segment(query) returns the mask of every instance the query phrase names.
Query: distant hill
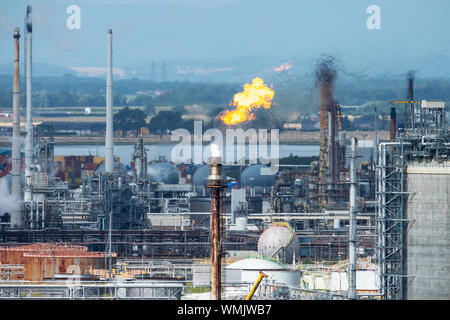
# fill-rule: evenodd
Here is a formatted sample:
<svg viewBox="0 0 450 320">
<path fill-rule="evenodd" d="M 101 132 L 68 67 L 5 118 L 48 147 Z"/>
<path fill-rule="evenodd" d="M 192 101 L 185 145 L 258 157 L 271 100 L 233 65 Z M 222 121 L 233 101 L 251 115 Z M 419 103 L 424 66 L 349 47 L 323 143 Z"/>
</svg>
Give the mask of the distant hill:
<svg viewBox="0 0 450 320">
<path fill-rule="evenodd" d="M 135 78 L 121 79 L 114 78 L 114 93 L 116 106 L 128 103 L 132 106 L 145 106 L 149 105 L 166 106 L 205 105 L 214 112 L 229 108 L 229 104 L 235 93 L 240 92 L 244 83 L 250 81 L 243 78 L 235 82 L 183 81 L 152 81 Z M 339 73 L 334 92 L 335 99 L 343 106 L 363 106 L 359 110 L 370 113 L 376 105 L 379 112 L 389 114 L 390 100 L 405 99 L 407 95 L 406 74 L 389 74 L 377 77 L 369 77 L 359 74 L 350 74 L 343 71 Z M 106 102 L 104 98 L 106 83 L 104 78 L 82 77 L 66 74 L 62 76 L 33 76 L 33 91 L 36 96 L 33 100 L 39 105 L 47 105 L 52 107 L 65 106 L 102 106 Z M 263 77 L 265 83 L 272 86 L 275 92 L 272 111 L 281 118 L 293 121 L 301 114 L 317 112 L 318 99 L 317 90 L 314 86 L 314 79 L 311 74 L 298 72 L 292 66 L 292 73 L 278 74 L 268 71 Z M 450 102 L 450 79 L 438 78 L 430 79 L 417 76 L 415 81 L 414 92 L 416 99 L 442 100 Z M 0 75 L 0 107 L 12 107 L 12 75 Z M 25 78 L 21 76 L 22 84 Z"/>
<path fill-rule="evenodd" d="M 77 72 L 68 68 L 62 67 L 44 63 L 33 63 L 33 76 L 62 76 L 67 74 L 76 76 Z M 13 62 L 1 65 L 0 66 L 0 74 L 9 75 L 13 75 L 14 66 Z M 25 70 L 23 61 L 21 61 L 20 68 L 20 75 L 24 75 Z"/>
<path fill-rule="evenodd" d="M 81 30 L 69 30 L 66 26 L 68 1 L 41 0 L 33 2 L 33 61 L 70 68 L 102 68 L 106 66 L 107 52 L 107 29 L 113 28 L 114 67 L 123 69 L 125 79 L 134 77 L 162 81 L 184 80 L 199 81 L 234 82 L 248 81 L 255 75 L 262 75 L 267 78 L 273 68 L 289 61 L 300 75 L 307 76 L 319 55 L 323 53 L 331 54 L 339 58 L 346 70 L 372 77 L 402 74 L 411 69 L 417 70 L 421 77 L 450 77 L 450 21 L 448 17 L 450 1 L 413 1 L 409 0 L 375 1 L 381 8 L 381 30 L 368 30 L 366 23 L 368 16 L 366 9 L 372 2 L 357 0 L 336 1 L 332 0 L 307 1 L 303 0 L 254 0 L 220 1 L 224 5 L 196 6 L 194 1 L 120 0 L 80 0 L 74 2 L 81 7 Z M 22 26 L 26 6 L 30 0 L 0 1 L 0 26 L 0 64 L 12 61 L 12 32 L 14 26 Z M 70 71 L 56 70 L 35 69 L 35 75 L 60 75 Z M 156 79 L 152 79 L 152 60 L 155 66 L 154 71 Z M 161 66 L 165 62 L 165 73 Z"/>
</svg>

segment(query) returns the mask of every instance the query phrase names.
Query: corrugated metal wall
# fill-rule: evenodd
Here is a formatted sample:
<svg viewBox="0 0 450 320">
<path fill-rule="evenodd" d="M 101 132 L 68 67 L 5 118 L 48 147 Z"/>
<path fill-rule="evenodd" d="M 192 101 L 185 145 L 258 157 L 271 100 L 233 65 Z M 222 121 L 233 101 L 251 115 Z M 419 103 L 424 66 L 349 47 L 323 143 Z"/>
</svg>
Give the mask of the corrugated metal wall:
<svg viewBox="0 0 450 320">
<path fill-rule="evenodd" d="M 450 201 L 450 163 L 445 164 L 427 165 L 408 165 L 407 170 L 407 191 L 412 193 L 408 196 L 406 218 L 409 219 L 406 237 L 406 279 L 405 277 L 406 298 L 411 300 L 430 299 L 450 299 Z"/>
</svg>

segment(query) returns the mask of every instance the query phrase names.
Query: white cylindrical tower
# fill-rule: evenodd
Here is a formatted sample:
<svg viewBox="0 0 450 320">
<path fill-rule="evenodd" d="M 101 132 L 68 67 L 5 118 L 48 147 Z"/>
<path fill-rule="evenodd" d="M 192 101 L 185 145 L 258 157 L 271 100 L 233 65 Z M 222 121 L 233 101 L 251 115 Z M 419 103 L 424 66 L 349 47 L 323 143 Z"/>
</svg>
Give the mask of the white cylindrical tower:
<svg viewBox="0 0 450 320">
<path fill-rule="evenodd" d="M 113 130 L 113 105 L 112 82 L 112 31 L 110 28 L 108 31 L 108 64 L 107 68 L 106 91 L 106 128 L 105 151 L 105 172 L 112 173 L 114 168 L 114 153 Z"/>
<path fill-rule="evenodd" d="M 27 7 L 27 12 L 25 22 L 26 33 L 25 40 L 25 54 L 26 90 L 26 127 L 25 150 L 25 184 L 24 201 L 31 201 L 32 199 L 31 189 L 32 177 L 33 153 L 33 137 L 32 114 L 32 25 L 31 14 L 32 8 L 29 4 Z"/>
<path fill-rule="evenodd" d="M 350 189 L 350 205 L 349 212 L 350 216 L 349 241 L 349 284 L 348 299 L 357 299 L 356 290 L 356 250 L 357 244 L 356 221 L 356 187 L 357 183 L 356 178 L 356 150 L 357 140 L 354 136 L 351 141 L 351 152 L 350 175 L 350 180 L 351 184 Z"/>
<path fill-rule="evenodd" d="M 14 31 L 14 66 L 13 89 L 13 126 L 12 149 L 12 186 L 11 190 L 15 201 L 21 201 L 21 185 L 20 178 L 21 156 L 20 148 L 21 144 L 20 139 L 20 84 L 19 61 L 19 46 L 20 32 L 17 27 Z M 20 225 L 21 221 L 20 216 L 16 213 L 11 214 L 11 226 Z"/>
</svg>

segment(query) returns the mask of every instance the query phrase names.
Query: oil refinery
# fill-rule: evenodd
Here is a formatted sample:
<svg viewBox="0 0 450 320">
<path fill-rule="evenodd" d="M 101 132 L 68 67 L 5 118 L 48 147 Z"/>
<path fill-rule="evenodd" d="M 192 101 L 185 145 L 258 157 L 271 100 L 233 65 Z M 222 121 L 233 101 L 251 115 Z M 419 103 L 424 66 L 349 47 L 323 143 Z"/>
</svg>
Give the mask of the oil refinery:
<svg viewBox="0 0 450 320">
<path fill-rule="evenodd" d="M 339 73 L 334 60 L 328 57 L 318 60 L 314 76 L 318 97 L 320 143 L 318 159 L 306 164 L 276 164 L 276 173 L 264 174 L 270 169 L 268 162 L 230 164 L 224 161 L 225 152 L 211 143 L 211 156 L 200 163 L 176 163 L 166 158 L 150 160 L 144 133 L 136 136 L 129 163 L 122 163 L 116 152 L 113 101 L 113 29 L 104 30 L 108 46 L 104 48 L 107 67 L 105 90 L 106 102 L 104 140 L 104 155 L 55 155 L 55 130 L 52 126 L 33 123 L 32 80 L 32 8 L 27 6 L 25 30 L 14 29 L 11 44 L 14 54 L 13 111 L 10 169 L 2 180 L 8 183 L 4 191 L 8 203 L 0 203 L 0 299 L 71 299 L 75 300 L 126 299 L 177 300 L 331 300 L 380 299 L 395 300 L 450 299 L 450 277 L 447 271 L 450 261 L 449 234 L 450 139 L 445 102 L 430 97 L 414 96 L 414 75 L 408 75 L 408 96 L 403 100 L 391 100 L 389 140 L 378 137 L 376 130 L 369 146 L 343 127 L 342 116 L 345 111 L 338 102 L 334 88 Z M 270 109 L 277 87 L 267 86 L 261 78 L 253 78 L 230 104 L 235 110 L 221 111 L 216 118 L 218 132 L 224 133 L 227 128 L 251 128 L 256 113 Z M 25 91 L 20 86 L 20 61 L 25 65 Z M 401 128 L 397 125 L 397 114 L 402 114 L 404 122 Z M 24 58 L 20 56 L 20 42 L 25 43 Z M 361 158 L 361 153 L 368 150 L 372 156 Z M 25 92 L 26 101 L 21 101 L 21 92 Z M 21 119 L 21 110 L 25 111 L 26 119 Z M 291 66 L 286 63 L 278 72 Z"/>
</svg>

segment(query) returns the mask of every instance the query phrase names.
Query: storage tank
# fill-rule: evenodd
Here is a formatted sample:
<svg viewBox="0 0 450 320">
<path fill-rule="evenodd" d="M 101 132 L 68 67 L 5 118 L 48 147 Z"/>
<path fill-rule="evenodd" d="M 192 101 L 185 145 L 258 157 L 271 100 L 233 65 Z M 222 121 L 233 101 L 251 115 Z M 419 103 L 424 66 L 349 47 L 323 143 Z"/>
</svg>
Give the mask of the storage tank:
<svg viewBox="0 0 450 320">
<path fill-rule="evenodd" d="M 97 174 L 98 173 L 104 174 L 106 170 L 106 167 L 105 162 L 103 162 L 99 164 L 96 170 Z M 123 163 L 119 163 L 118 168 L 119 173 L 121 174 L 125 174 L 127 170 L 126 167 Z"/>
<path fill-rule="evenodd" d="M 105 268 L 105 257 L 109 257 L 108 253 L 98 252 L 88 252 L 86 246 L 80 246 L 72 244 L 65 244 L 35 243 L 29 245 L 6 247 L 0 247 L 0 265 L 22 265 L 23 273 L 11 275 L 10 280 L 17 280 L 40 281 L 53 278 L 53 277 L 70 275 L 74 272 L 79 272 L 81 276 L 89 274 L 91 269 L 101 269 Z M 113 262 L 115 262 L 116 253 L 112 253 Z"/>
<path fill-rule="evenodd" d="M 149 165 L 147 169 L 147 173 L 151 182 L 159 182 L 167 184 L 179 184 L 179 174 L 176 166 L 169 162 L 163 161 L 154 161 Z"/>
<path fill-rule="evenodd" d="M 406 254 L 405 263 L 406 267 L 405 290 L 406 299 L 411 300 L 431 299 L 450 299 L 450 274 L 449 270 L 450 262 L 450 210 L 449 206 L 450 184 L 450 162 L 440 164 L 434 163 L 427 164 L 411 163 L 406 167 L 407 179 L 407 190 L 409 194 L 406 206 L 406 218 L 408 222 L 405 247 Z"/>
<path fill-rule="evenodd" d="M 245 168 L 241 174 L 241 179 L 240 181 L 242 186 L 255 187 L 266 187 L 268 188 L 274 186 L 274 179 L 275 179 L 274 175 L 269 175 L 261 174 L 261 169 L 265 169 L 269 170 L 268 166 L 261 164 L 256 164 L 254 165 L 250 165 L 246 168 Z"/>
<path fill-rule="evenodd" d="M 107 269 L 107 264 L 104 263 L 109 256 L 107 253 L 99 252 L 89 252 L 73 250 L 67 250 L 67 252 L 63 251 L 51 252 L 53 251 L 47 251 L 35 253 L 24 253 L 24 280 L 33 281 L 41 281 L 55 277 L 62 276 L 67 276 L 73 274 L 79 274 L 80 276 L 91 275 L 92 269 Z M 112 253 L 113 263 L 115 263 L 116 253 Z"/>
<path fill-rule="evenodd" d="M 226 278 L 228 283 L 248 283 L 253 284 L 258 277 L 260 270 L 269 276 L 267 279 L 263 279 L 261 283 L 270 282 L 292 286 L 299 286 L 300 284 L 301 271 L 297 269 L 295 270 L 290 269 L 287 265 L 267 259 L 253 258 L 246 258 L 233 263 L 226 267 Z"/>
<path fill-rule="evenodd" d="M 210 166 L 206 164 L 202 164 L 197 167 L 194 172 L 192 179 L 192 183 L 197 187 L 202 187 L 208 184 L 208 177 L 210 174 Z M 224 170 L 221 171 L 223 181 L 224 180 L 226 180 L 226 176 L 225 175 Z"/>
<path fill-rule="evenodd" d="M 245 217 L 238 217 L 240 218 L 236 218 L 236 230 L 240 231 L 244 231 L 247 230 L 247 218 Z"/>
<path fill-rule="evenodd" d="M 204 164 L 197 167 L 194 172 L 192 180 L 193 184 L 197 187 L 201 187 L 205 186 L 205 183 L 207 179 L 210 172 L 210 169 L 208 165 Z"/>
<path fill-rule="evenodd" d="M 277 223 L 266 229 L 261 235 L 258 241 L 258 252 L 264 256 L 277 258 L 286 263 L 292 263 L 294 256 L 299 257 L 299 249 L 298 240 L 294 230 L 290 226 L 288 223 L 282 222 L 281 223 Z"/>
<path fill-rule="evenodd" d="M 195 190 L 200 196 L 209 197 L 210 195 L 210 189 L 205 187 L 208 183 L 208 177 L 210 173 L 210 166 L 206 164 L 200 164 L 195 170 L 192 178 L 192 182 L 195 188 Z M 222 178 L 225 182 L 226 178 L 224 170 L 221 170 Z"/>
</svg>

